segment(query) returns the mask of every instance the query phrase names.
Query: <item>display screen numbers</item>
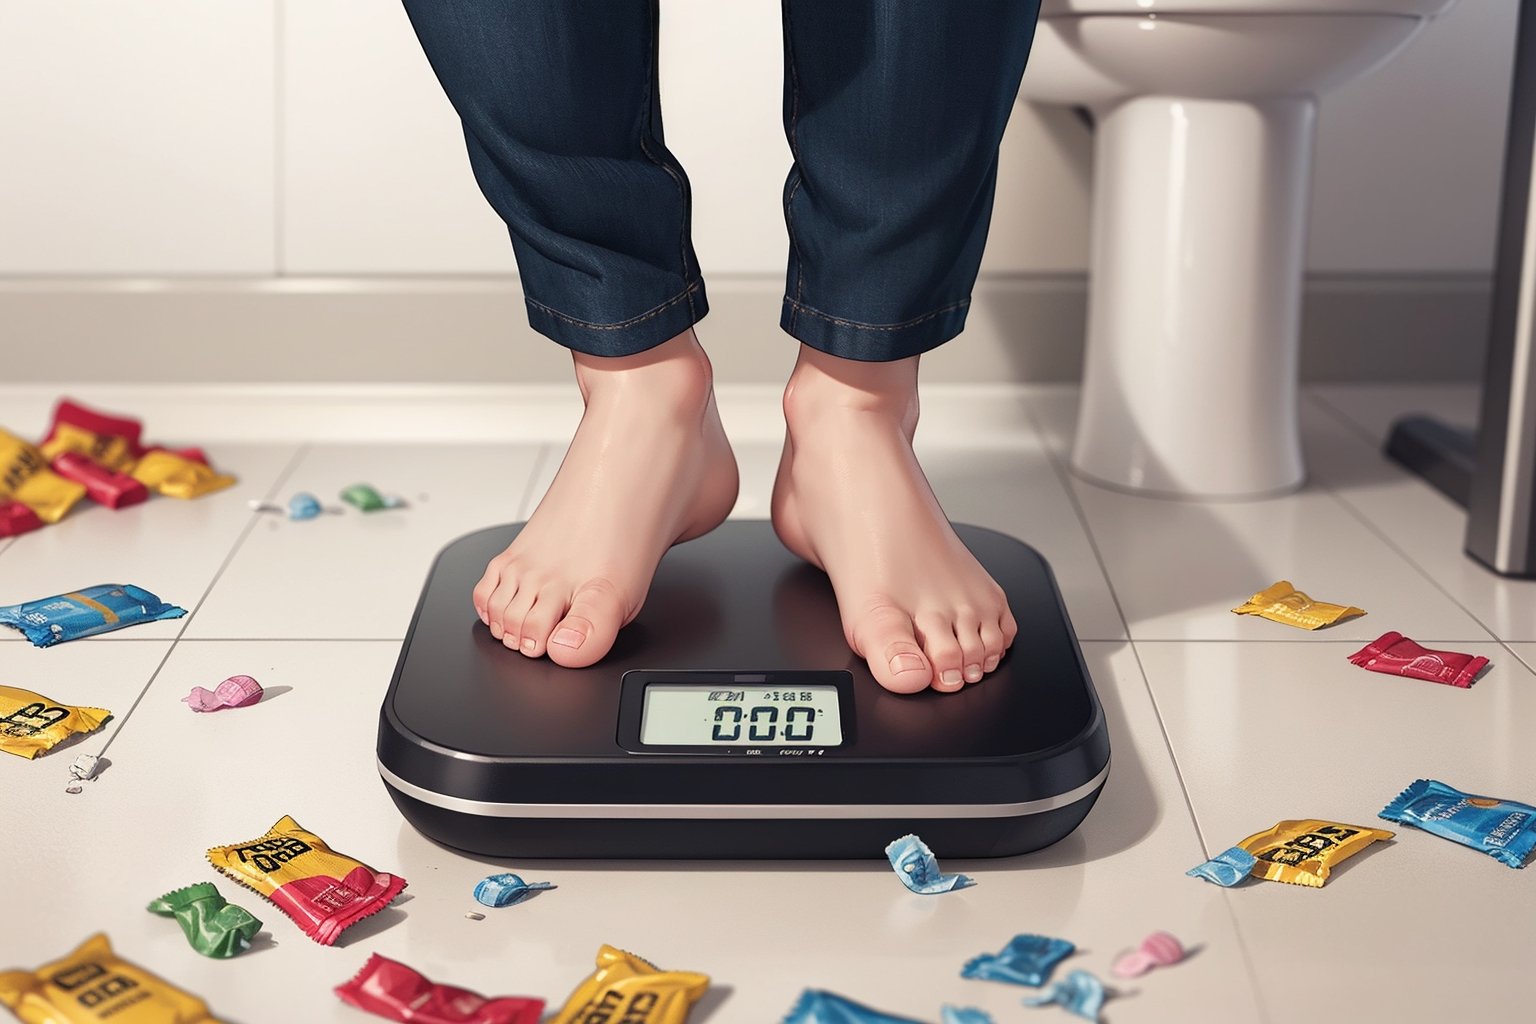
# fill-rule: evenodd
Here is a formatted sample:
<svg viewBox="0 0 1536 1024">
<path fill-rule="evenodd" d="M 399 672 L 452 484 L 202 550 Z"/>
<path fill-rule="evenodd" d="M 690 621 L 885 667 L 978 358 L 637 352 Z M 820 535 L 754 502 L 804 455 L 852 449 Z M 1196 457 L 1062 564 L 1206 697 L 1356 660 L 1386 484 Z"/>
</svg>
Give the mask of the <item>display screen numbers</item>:
<svg viewBox="0 0 1536 1024">
<path fill-rule="evenodd" d="M 640 734 L 641 742 L 648 745 L 679 746 L 738 745 L 747 746 L 835 746 L 843 743 L 837 686 L 815 684 L 791 690 L 749 686 L 725 688 L 688 684 L 653 683 L 645 687 Z"/>
</svg>

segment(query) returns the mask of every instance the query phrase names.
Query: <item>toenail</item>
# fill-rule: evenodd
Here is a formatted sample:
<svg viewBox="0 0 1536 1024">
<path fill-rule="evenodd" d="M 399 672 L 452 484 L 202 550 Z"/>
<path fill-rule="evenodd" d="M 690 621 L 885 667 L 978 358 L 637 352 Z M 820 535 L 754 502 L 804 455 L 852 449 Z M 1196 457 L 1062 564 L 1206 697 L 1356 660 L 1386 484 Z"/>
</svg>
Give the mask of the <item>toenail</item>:
<svg viewBox="0 0 1536 1024">
<path fill-rule="evenodd" d="M 889 662 L 891 670 L 898 674 L 905 672 L 924 669 L 924 665 L 920 656 L 909 653 L 903 653 L 892 657 Z"/>
<path fill-rule="evenodd" d="M 960 683 L 962 678 L 960 670 L 945 670 L 941 675 L 941 681 L 948 685 L 952 685 Z"/>
<path fill-rule="evenodd" d="M 976 682 L 980 680 L 982 676 L 982 669 L 980 665 L 971 664 L 965 667 L 964 676 L 967 682 Z"/>
<path fill-rule="evenodd" d="M 524 638 L 521 644 L 521 649 L 528 652 L 532 652 L 537 646 L 536 641 L 532 638 Z"/>
<path fill-rule="evenodd" d="M 557 630 L 550 638 L 550 642 L 568 647 L 579 647 L 584 641 L 585 637 L 578 631 L 568 627 Z"/>
<path fill-rule="evenodd" d="M 494 623 L 490 623 L 489 628 L 492 636 L 498 639 L 501 639 L 503 635 L 503 631 L 501 627 Z"/>
<path fill-rule="evenodd" d="M 999 658 L 995 657 L 989 657 L 984 664 L 984 672 L 990 672 L 994 671 L 999 663 Z"/>
</svg>

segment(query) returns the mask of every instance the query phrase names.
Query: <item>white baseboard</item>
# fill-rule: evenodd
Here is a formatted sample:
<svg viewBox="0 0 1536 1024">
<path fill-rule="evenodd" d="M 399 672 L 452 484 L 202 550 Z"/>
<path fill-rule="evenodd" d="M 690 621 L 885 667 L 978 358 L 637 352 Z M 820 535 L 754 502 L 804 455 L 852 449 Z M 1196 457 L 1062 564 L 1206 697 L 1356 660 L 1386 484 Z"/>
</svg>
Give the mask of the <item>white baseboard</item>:
<svg viewBox="0 0 1536 1024">
<path fill-rule="evenodd" d="M 129 279 L 0 278 L 0 384 L 29 382 L 406 383 L 517 383 L 569 381 L 569 355 L 528 327 L 516 277 L 411 278 Z M 1384 276 L 1314 275 L 1308 282 L 1303 319 L 1302 379 L 1337 381 L 1445 381 L 1478 379 L 1486 343 L 1489 279 L 1482 275 L 1445 274 Z M 965 334 L 923 358 L 925 382 L 1054 382 L 1075 380 L 1080 375 L 1088 283 L 1083 275 L 984 274 L 977 284 Z M 711 310 L 698 329 L 722 382 L 781 383 L 794 360 L 796 344 L 778 326 L 782 279 L 772 275 L 717 275 L 707 277 Z"/>
</svg>

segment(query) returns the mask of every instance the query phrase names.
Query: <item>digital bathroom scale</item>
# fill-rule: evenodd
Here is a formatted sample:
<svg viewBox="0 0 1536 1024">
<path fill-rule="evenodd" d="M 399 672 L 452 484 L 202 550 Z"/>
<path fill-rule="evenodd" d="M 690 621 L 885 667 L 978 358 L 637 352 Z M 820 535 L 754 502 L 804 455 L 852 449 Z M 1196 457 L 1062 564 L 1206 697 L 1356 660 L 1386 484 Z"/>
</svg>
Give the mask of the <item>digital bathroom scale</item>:
<svg viewBox="0 0 1536 1024">
<path fill-rule="evenodd" d="M 890 840 L 915 831 L 942 857 L 988 857 L 1026 853 L 1063 839 L 1086 817 L 1109 772 L 1106 722 L 1049 566 L 1033 548 L 993 530 L 957 524 L 955 531 L 1005 591 L 1020 632 L 996 672 L 959 692 L 900 695 L 883 690 L 845 643 L 830 581 L 781 546 L 768 521 L 732 521 L 665 554 L 640 615 L 620 632 L 611 654 L 589 669 L 568 669 L 503 648 L 473 612 L 470 594 L 489 560 L 509 544 L 523 524 L 487 528 L 450 543 L 432 565 L 381 710 L 377 755 L 383 783 L 407 820 L 424 835 L 450 847 L 492 857 L 641 858 L 880 858 Z"/>
</svg>

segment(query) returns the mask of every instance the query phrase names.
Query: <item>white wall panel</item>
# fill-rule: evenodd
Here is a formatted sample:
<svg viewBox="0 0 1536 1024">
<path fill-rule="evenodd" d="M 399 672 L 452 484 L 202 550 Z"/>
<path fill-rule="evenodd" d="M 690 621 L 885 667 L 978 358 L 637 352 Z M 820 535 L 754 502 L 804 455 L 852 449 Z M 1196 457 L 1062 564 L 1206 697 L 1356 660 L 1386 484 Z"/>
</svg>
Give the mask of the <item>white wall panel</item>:
<svg viewBox="0 0 1536 1024">
<path fill-rule="evenodd" d="M 273 0 L 55 0 L 0 0 L 0 274 L 269 274 L 274 268 L 273 190 L 274 60 Z"/>
</svg>

